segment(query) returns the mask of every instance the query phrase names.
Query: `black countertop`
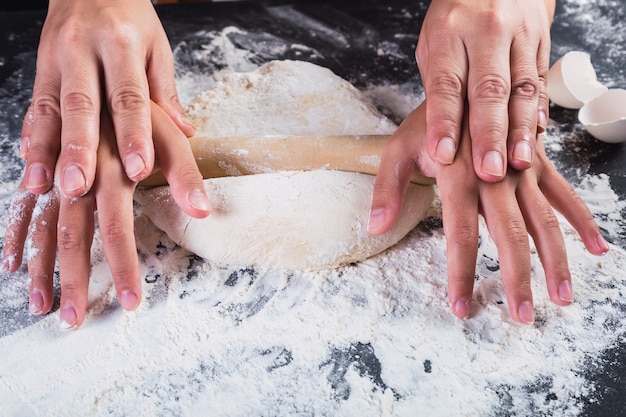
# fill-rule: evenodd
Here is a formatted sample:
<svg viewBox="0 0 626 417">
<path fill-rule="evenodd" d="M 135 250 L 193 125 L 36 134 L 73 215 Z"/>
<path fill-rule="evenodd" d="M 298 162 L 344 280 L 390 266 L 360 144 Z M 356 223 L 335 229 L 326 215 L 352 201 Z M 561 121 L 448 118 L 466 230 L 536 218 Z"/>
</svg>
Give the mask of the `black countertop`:
<svg viewBox="0 0 626 417">
<path fill-rule="evenodd" d="M 329 68 L 357 86 L 392 84 L 414 85 L 419 77 L 413 54 L 422 19 L 428 3 L 412 1 L 379 2 L 367 1 L 338 1 L 250 3 L 246 2 L 161 6 L 157 9 L 171 42 L 177 49 L 177 58 L 185 59 L 184 48 L 194 48 L 194 42 L 202 42 L 203 38 L 195 36 L 199 31 L 218 30 L 233 25 L 254 35 L 240 38 L 240 48 L 251 48 L 258 63 L 276 59 L 304 59 Z M 46 11 L 21 11 L 0 13 L 0 127 L 10 140 L 0 140 L 0 161 L 3 166 L 0 182 L 13 182 L 22 174 L 16 151 L 22 119 L 32 91 L 37 43 Z M 626 88 L 626 33 L 606 29 L 625 21 L 626 7 L 623 1 L 603 1 L 594 6 L 592 16 L 580 16 L 580 10 L 588 14 L 589 8 L 579 7 L 575 1 L 559 2 L 555 22 L 552 29 L 552 62 L 569 50 L 580 50 L 590 53 L 600 80 L 611 88 Z M 550 152 L 550 156 L 568 179 L 576 185 L 585 174 L 608 174 L 612 187 L 622 200 L 626 199 L 626 144 L 609 145 L 591 138 L 577 122 L 575 111 L 552 106 L 551 115 L 558 130 L 570 138 L 561 150 Z M 596 385 L 595 400 L 586 405 L 583 416 L 626 416 L 626 343 L 622 334 L 620 343 L 606 351 L 602 359 L 588 370 L 587 378 Z M 267 53 L 270 48 L 262 47 L 283 42 L 303 44 L 317 53 L 303 56 L 296 54 L 293 48 L 286 48 L 283 54 Z M 207 62 L 184 62 L 187 69 L 197 66 L 198 71 L 208 72 L 220 69 L 219 56 Z M 623 228 L 610 241 L 626 250 L 626 236 Z M 393 53 L 378 54 L 377 50 L 395 44 Z M 280 4 L 291 4 L 288 8 L 272 7 Z M 324 27 L 317 26 L 312 22 L 325 22 Z"/>
</svg>

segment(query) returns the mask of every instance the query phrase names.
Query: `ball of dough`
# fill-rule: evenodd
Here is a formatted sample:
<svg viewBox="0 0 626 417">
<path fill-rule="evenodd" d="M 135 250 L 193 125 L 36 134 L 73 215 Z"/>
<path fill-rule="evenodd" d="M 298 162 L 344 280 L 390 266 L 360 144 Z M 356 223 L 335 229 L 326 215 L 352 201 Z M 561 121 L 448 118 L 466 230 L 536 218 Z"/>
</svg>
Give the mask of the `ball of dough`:
<svg viewBox="0 0 626 417">
<path fill-rule="evenodd" d="M 394 245 L 418 224 L 431 204 L 434 194 L 432 186 L 411 185 L 404 202 L 399 220 L 389 232 L 380 236 L 372 236 L 367 232 L 374 176 L 331 170 L 287 172 L 210 179 L 203 181 L 214 210 L 206 219 L 195 219 L 184 213 L 175 203 L 168 186 L 138 192 L 137 199 L 152 222 L 178 244 L 211 262 L 241 265 L 252 265 L 296 269 L 314 269 L 334 267 L 368 258 Z"/>
<path fill-rule="evenodd" d="M 434 197 L 433 186 L 410 185 L 399 220 L 392 230 L 382 236 L 370 236 L 367 231 L 374 179 L 372 175 L 320 170 L 305 172 L 278 172 L 204 180 L 213 209 L 211 216 L 200 220 L 189 217 L 174 202 L 168 187 L 138 191 L 136 197 L 143 207 L 143 212 L 177 244 L 214 263 L 305 269 L 326 268 L 363 260 L 380 252 L 395 244 L 420 222 Z M 297 61 L 273 61 L 249 73 L 228 73 L 209 90 L 198 95 L 188 106 L 187 113 L 197 128 L 196 136 L 301 135 L 347 135 L 391 134 L 397 127 L 379 112 L 356 88 L 327 69 L 310 63 Z"/>
</svg>

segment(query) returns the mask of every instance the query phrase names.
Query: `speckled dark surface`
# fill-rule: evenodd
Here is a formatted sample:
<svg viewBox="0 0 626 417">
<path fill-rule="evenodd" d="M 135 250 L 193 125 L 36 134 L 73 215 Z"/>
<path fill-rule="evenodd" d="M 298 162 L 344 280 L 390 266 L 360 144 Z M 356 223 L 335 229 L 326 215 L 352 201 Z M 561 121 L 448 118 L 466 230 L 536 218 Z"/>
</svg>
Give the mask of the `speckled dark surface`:
<svg viewBox="0 0 626 417">
<path fill-rule="evenodd" d="M 193 45 L 198 30 L 216 30 L 233 25 L 253 34 L 239 40 L 241 47 L 256 50 L 259 63 L 275 59 L 307 59 L 300 56 L 293 56 L 294 49 L 287 49 L 284 55 L 264 55 L 260 44 L 275 42 L 302 43 L 320 53 L 308 60 L 326 67 L 360 87 L 370 84 L 400 84 L 420 80 L 412 56 L 421 20 L 427 7 L 426 3 L 407 1 L 379 2 L 363 1 L 304 2 L 290 6 L 296 11 L 335 28 L 345 39 L 344 43 L 337 41 L 336 33 L 331 36 L 291 20 L 287 14 L 276 14 L 271 7 L 250 3 L 173 6 L 161 6 L 158 10 L 172 45 Z M 13 182 L 22 174 L 17 153 L 21 121 L 32 91 L 37 43 L 45 11 L 23 11 L 19 12 L 0 12 L 0 153 L 0 181 Z M 549 154 L 570 182 L 577 183 L 584 174 L 609 174 L 611 186 L 622 199 L 626 199 L 626 144 L 606 145 L 593 139 L 577 125 L 575 111 L 552 107 L 551 114 L 561 132 L 572 135 L 572 141 L 561 150 Z M 569 50 L 582 50 L 590 53 L 600 80 L 611 88 L 626 88 L 626 68 L 625 33 L 596 32 L 597 19 L 566 19 L 571 10 L 560 5 L 552 31 L 553 48 L 552 61 Z M 584 416 L 626 416 L 626 342 L 623 334 L 618 344 L 605 352 L 601 361 L 594 361 L 586 372 L 588 379 L 596 384 L 596 400 L 586 405 Z M 380 365 L 370 345 L 356 344 L 335 351 L 325 367 L 345 369 L 345 364 L 350 362 L 382 388 L 386 383 L 380 379 Z M 624 21 L 626 12 L 625 2 L 598 2 L 597 11 L 604 25 Z M 5 310 L 0 315 L 5 330 L 29 325 L 30 319 Z M 344 387 L 341 372 L 331 372 L 337 395 L 341 397 Z M 219 58 L 208 63 L 185 63 L 188 69 L 194 65 L 210 65 L 197 71 L 220 70 Z M 626 249 L 626 235 L 612 236 L 612 243 Z M 397 49 L 397 53 L 378 55 L 376 50 L 391 45 Z M 289 352 L 272 352 L 281 361 L 290 361 Z M 424 362 L 424 371 L 428 372 L 431 363 Z"/>
</svg>

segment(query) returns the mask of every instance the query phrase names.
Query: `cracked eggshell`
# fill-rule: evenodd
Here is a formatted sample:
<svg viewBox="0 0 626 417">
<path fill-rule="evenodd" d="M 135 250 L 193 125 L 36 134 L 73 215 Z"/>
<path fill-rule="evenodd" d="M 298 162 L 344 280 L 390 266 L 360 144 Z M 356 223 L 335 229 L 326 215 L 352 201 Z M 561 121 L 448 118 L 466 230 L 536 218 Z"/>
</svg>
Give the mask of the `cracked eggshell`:
<svg viewBox="0 0 626 417">
<path fill-rule="evenodd" d="M 607 87 L 598 82 L 595 70 L 592 65 L 589 54 L 578 51 L 572 51 L 567 53 L 563 56 L 550 68 L 548 76 L 548 96 L 552 102 L 562 107 L 573 109 L 580 109 L 584 104 L 608 90 Z"/>
<path fill-rule="evenodd" d="M 580 122 L 591 135 L 600 140 L 609 143 L 620 143 L 626 141 L 626 90 L 622 89 L 611 89 L 583 105 L 579 112 L 578 117 Z"/>
</svg>

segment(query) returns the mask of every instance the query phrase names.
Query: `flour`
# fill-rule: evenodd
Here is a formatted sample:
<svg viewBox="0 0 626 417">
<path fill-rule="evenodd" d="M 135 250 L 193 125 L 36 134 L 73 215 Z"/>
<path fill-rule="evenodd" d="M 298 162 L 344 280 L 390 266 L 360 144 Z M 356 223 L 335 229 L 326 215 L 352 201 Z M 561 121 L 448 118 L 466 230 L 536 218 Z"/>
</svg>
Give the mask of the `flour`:
<svg viewBox="0 0 626 417">
<path fill-rule="evenodd" d="M 273 61 L 252 72 L 240 73 L 223 73 L 221 81 L 208 90 L 200 93 L 189 104 L 186 110 L 189 118 L 193 120 L 198 130 L 196 136 L 216 136 L 293 135 L 328 135 L 391 134 L 397 127 L 386 118 L 381 116 L 373 105 L 354 87 L 327 69 L 300 61 Z"/>
<path fill-rule="evenodd" d="M 209 261 L 234 265 L 257 265 L 297 269 L 329 268 L 360 261 L 378 253 L 395 244 L 417 225 L 432 202 L 434 194 L 431 186 L 409 185 L 398 221 L 388 233 L 376 237 L 368 233 L 369 214 L 375 178 L 370 175 L 323 170 L 303 172 L 268 172 L 264 170 L 250 169 L 258 175 L 250 176 L 206 179 L 204 184 L 213 206 L 212 215 L 203 219 L 194 219 L 183 212 L 176 204 L 168 188 L 152 190 L 141 190 L 136 194 L 143 212 L 176 243 Z M 356 88 L 327 69 L 302 61 L 272 61 L 251 72 L 225 74 L 211 89 L 199 94 L 187 107 L 187 115 L 197 128 L 198 137 L 238 137 L 272 135 L 371 135 L 394 132 L 396 126 L 379 112 Z M 379 155 L 365 155 L 364 163 L 377 163 Z M 235 148 L 231 151 L 240 156 L 248 154 L 248 150 Z M 288 158 L 305 160 L 307 156 L 287 154 Z M 280 158 L 269 150 L 265 159 Z M 235 170 L 225 166 L 227 173 Z"/>
<path fill-rule="evenodd" d="M 155 228 L 147 228 L 140 247 L 141 271 L 144 278 L 144 298 L 137 312 L 125 313 L 118 305 L 98 233 L 93 246 L 88 318 L 78 332 L 62 331 L 58 325 L 58 311 L 42 318 L 29 315 L 26 273 L 0 274 L 0 356 L 0 415 L 15 416 L 174 416 L 185 415 L 238 416 L 320 416 L 325 415 L 430 416 L 580 416 L 585 400 L 595 401 L 595 387 L 584 378 L 603 350 L 612 346 L 624 331 L 626 253 L 614 245 L 605 257 L 591 257 L 568 224 L 561 218 L 575 292 L 575 303 L 563 309 L 549 302 L 542 268 L 534 249 L 531 259 L 536 318 L 534 326 L 520 326 L 510 321 L 494 245 L 482 221 L 476 287 L 470 320 L 458 320 L 451 315 L 446 296 L 445 242 L 439 214 L 436 210 L 398 246 L 364 262 L 332 270 L 308 272 L 243 267 L 231 268 L 209 264 L 180 248 Z M 623 211 L 626 203 L 615 195 L 606 176 L 584 175 L 585 166 L 580 168 L 583 181 L 575 185 L 611 239 L 626 233 Z M 548 148 L 563 148 L 572 134 L 554 125 L 548 131 Z M 3 208 L 18 184 L 0 184 L 0 197 Z M 223 33 L 206 33 L 206 44 L 217 49 Z M 204 86 L 183 93 L 190 97 L 203 90 Z M 0 235 L 4 234 L 6 218 L 0 218 Z M 384 93 L 390 96 L 395 90 L 391 85 Z M 16 169 L 3 163 L 1 170 Z"/>
</svg>

